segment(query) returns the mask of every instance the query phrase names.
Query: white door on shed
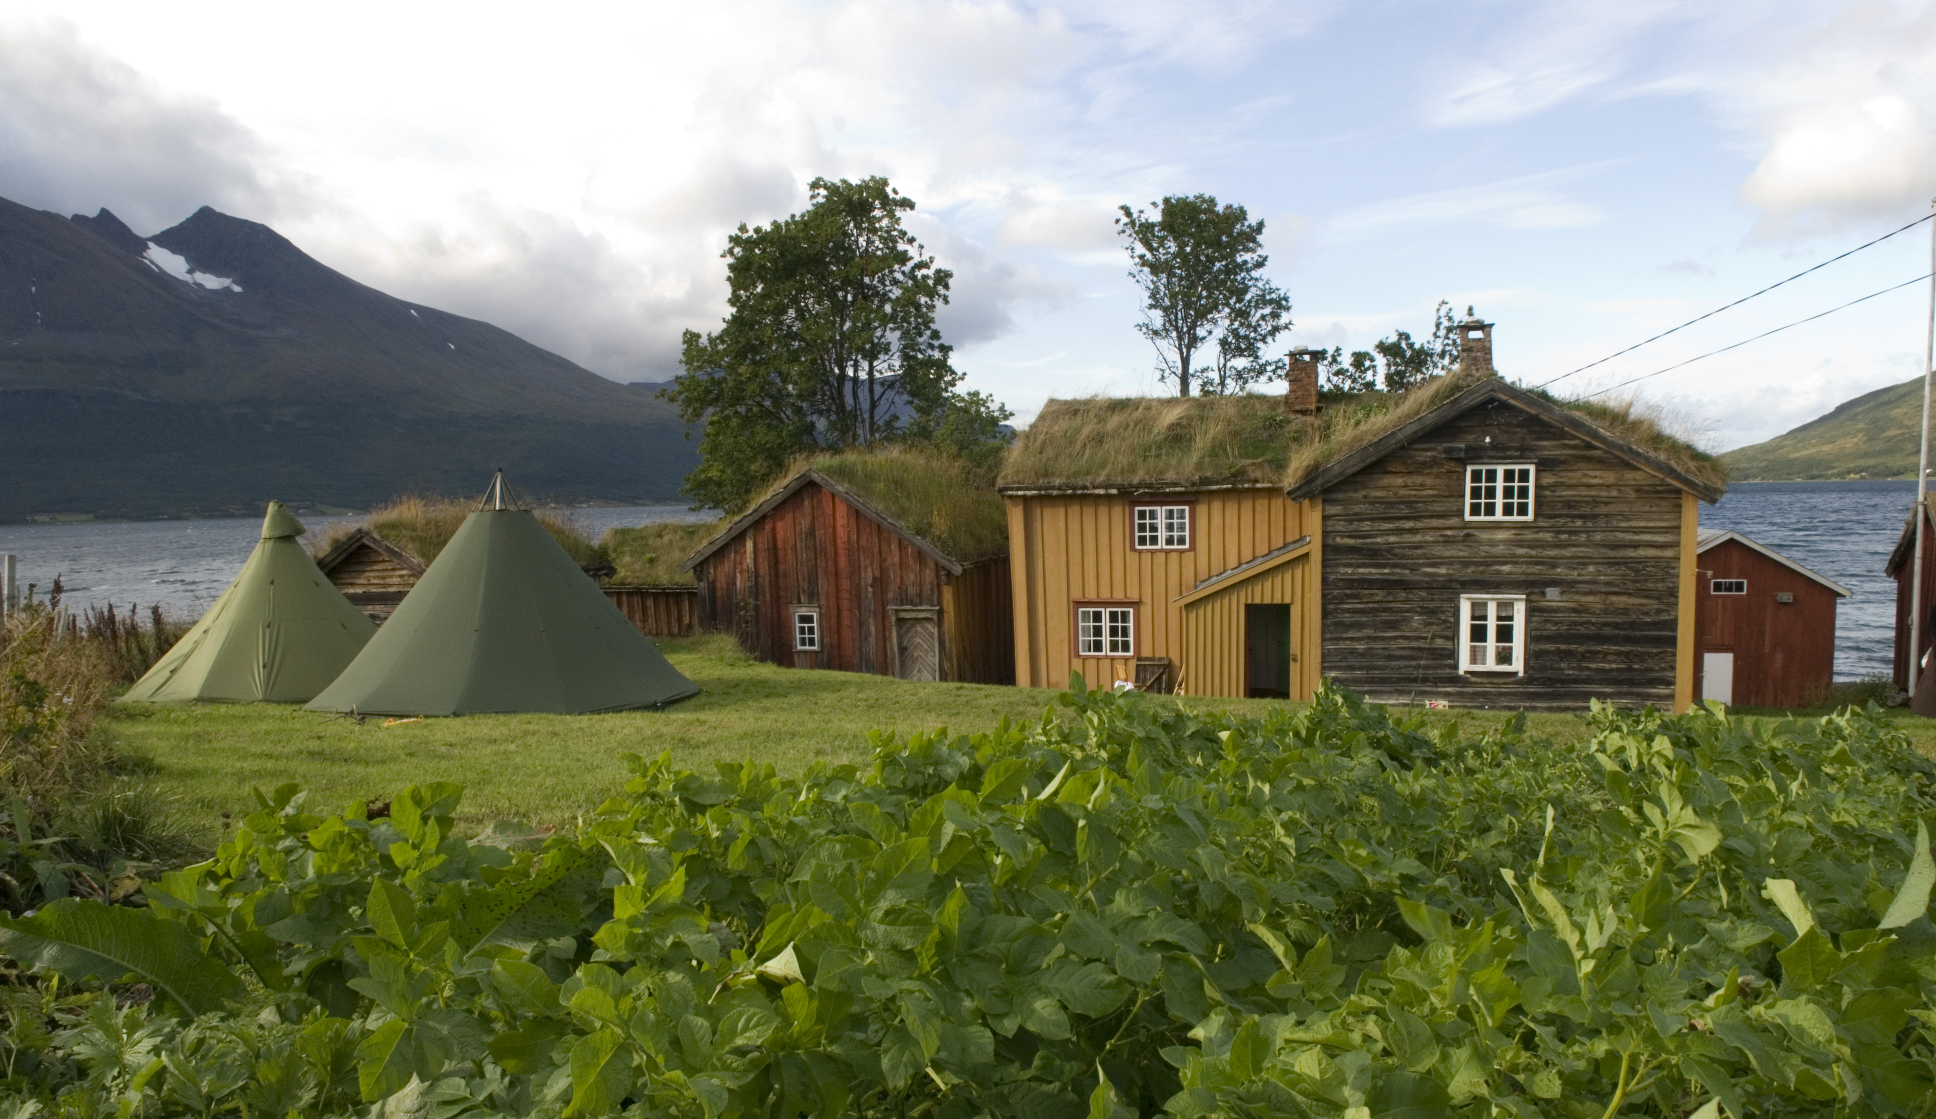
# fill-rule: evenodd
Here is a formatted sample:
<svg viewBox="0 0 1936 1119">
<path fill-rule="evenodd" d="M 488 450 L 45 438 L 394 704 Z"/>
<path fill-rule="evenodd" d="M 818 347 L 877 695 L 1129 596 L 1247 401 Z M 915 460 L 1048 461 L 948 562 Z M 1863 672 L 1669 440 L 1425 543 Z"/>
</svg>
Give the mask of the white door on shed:
<svg viewBox="0 0 1936 1119">
<path fill-rule="evenodd" d="M 1725 704 L 1732 704 L 1732 685 L 1734 654 L 1730 652 L 1706 652 L 1703 656 L 1702 700 L 1717 700 Z"/>
</svg>

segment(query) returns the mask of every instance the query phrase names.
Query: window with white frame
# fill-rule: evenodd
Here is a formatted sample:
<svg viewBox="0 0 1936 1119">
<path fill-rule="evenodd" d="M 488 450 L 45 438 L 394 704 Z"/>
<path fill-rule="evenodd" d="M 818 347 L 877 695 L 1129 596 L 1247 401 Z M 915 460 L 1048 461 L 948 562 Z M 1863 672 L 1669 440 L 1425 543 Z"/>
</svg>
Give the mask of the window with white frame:
<svg viewBox="0 0 1936 1119">
<path fill-rule="evenodd" d="M 1489 596 L 1467 595 L 1460 598 L 1460 620 L 1459 667 L 1462 672 L 1509 672 L 1524 675 L 1525 623 L 1526 605 L 1525 596 Z"/>
<path fill-rule="evenodd" d="M 1191 507 L 1187 505 L 1139 506 L 1134 508 L 1134 547 L 1139 550 L 1186 550 L 1190 548 L 1190 523 Z"/>
<path fill-rule="evenodd" d="M 1078 655 L 1088 657 L 1134 656 L 1135 622 L 1135 609 L 1129 606 L 1080 606 L 1076 613 Z"/>
<path fill-rule="evenodd" d="M 1466 520 L 1532 520 L 1534 511 L 1534 465 L 1477 464 L 1468 466 L 1466 473 Z"/>
<path fill-rule="evenodd" d="M 818 620 L 818 609 L 814 607 L 795 607 L 792 612 L 794 635 L 794 650 L 799 651 L 818 651 L 821 647 L 821 641 Z"/>
<path fill-rule="evenodd" d="M 1717 595 L 1745 595 L 1747 591 L 1747 583 L 1745 579 L 1712 579 L 1711 584 L 1711 593 Z"/>
</svg>

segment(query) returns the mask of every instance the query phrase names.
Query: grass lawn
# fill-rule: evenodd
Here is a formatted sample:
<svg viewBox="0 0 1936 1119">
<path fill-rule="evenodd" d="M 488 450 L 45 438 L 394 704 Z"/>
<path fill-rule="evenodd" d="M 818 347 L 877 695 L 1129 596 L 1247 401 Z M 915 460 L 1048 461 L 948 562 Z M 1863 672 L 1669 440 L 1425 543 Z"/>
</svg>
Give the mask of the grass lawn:
<svg viewBox="0 0 1936 1119">
<path fill-rule="evenodd" d="M 625 776 L 624 753 L 653 755 L 670 748 L 679 767 L 705 771 L 720 761 L 760 760 L 790 775 L 817 761 L 862 763 L 868 758 L 867 731 L 888 729 L 900 735 L 943 726 L 963 733 L 991 729 L 1004 715 L 1015 721 L 1038 719 L 1054 699 L 1054 691 L 964 684 L 918 684 L 865 674 L 787 669 L 751 660 L 728 638 L 715 636 L 659 642 L 671 662 L 703 688 L 702 694 L 663 710 L 584 715 L 484 715 L 389 724 L 377 717 L 362 724 L 281 705 L 116 706 L 103 730 L 130 758 L 131 779 L 154 783 L 179 800 L 191 821 L 214 836 L 222 814 L 252 808 L 250 790 L 295 781 L 310 791 L 312 806 L 332 810 L 362 799 L 385 800 L 406 786 L 447 779 L 466 785 L 464 820 L 475 827 L 497 817 L 566 826 L 620 789 Z M 1585 726 L 1577 715 L 1530 715 L 1530 732 L 1560 741 L 1584 738 Z M 1454 720 L 1475 734 L 1506 720 L 1508 712 L 1425 711 L 1430 723 Z M 1198 709 L 1259 713 L 1274 705 L 1267 701 L 1180 697 L 1170 701 Z M 1926 751 L 1936 747 L 1936 722 L 1891 711 Z"/>
</svg>

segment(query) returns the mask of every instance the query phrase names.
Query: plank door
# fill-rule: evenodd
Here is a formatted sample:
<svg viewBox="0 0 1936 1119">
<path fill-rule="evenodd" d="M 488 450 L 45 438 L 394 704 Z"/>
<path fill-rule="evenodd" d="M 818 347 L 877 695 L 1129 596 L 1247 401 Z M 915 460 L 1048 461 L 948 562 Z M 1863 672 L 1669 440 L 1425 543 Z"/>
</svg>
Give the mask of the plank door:
<svg viewBox="0 0 1936 1119">
<path fill-rule="evenodd" d="M 909 612 L 895 614 L 895 653 L 896 677 L 909 680 L 933 682 L 939 680 L 939 643 L 938 620 L 932 611 Z"/>
<path fill-rule="evenodd" d="M 1706 652 L 1703 656 L 1702 700 L 1717 700 L 1725 704 L 1732 704 L 1732 681 L 1735 655 L 1731 652 Z"/>
</svg>

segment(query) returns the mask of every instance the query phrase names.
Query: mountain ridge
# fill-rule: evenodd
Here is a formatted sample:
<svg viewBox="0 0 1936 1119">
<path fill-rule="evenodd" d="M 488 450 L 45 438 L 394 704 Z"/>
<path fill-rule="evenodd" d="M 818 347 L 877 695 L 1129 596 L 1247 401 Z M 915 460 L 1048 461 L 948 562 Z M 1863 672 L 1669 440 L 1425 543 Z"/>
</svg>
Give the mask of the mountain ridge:
<svg viewBox="0 0 1936 1119">
<path fill-rule="evenodd" d="M 0 199 L 0 440 L 16 450 L 0 498 L 0 520 L 64 511 L 113 516 L 225 513 L 256 508 L 269 499 L 360 508 L 410 489 L 469 493 L 501 466 L 525 489 L 558 500 L 669 501 L 697 456 L 675 409 L 646 392 L 603 378 L 497 327 L 389 295 L 329 268 L 269 227 L 204 207 L 177 225 L 144 239 L 109 211 L 66 217 Z"/>
<path fill-rule="evenodd" d="M 1923 378 L 1919 377 L 1866 393 L 1841 403 L 1827 413 L 1764 442 L 1730 450 L 1719 456 L 1733 481 L 1838 480 L 1872 478 L 1914 478 L 1919 459 Z"/>
</svg>

